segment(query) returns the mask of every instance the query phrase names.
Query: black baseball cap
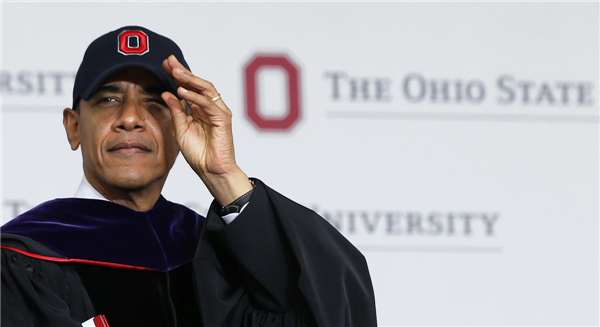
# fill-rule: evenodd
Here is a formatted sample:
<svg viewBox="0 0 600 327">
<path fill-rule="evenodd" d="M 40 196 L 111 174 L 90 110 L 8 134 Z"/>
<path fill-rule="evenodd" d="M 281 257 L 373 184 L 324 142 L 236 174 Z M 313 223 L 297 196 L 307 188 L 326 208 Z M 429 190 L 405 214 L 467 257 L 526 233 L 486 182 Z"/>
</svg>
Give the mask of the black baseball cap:
<svg viewBox="0 0 600 327">
<path fill-rule="evenodd" d="M 73 109 L 75 109 L 79 99 L 89 100 L 105 79 L 115 72 L 124 68 L 137 67 L 145 69 L 156 75 L 166 88 L 176 96 L 177 87 L 170 76 L 166 73 L 161 63 L 171 55 L 175 55 L 179 62 L 188 69 L 190 69 L 183 56 L 181 49 L 170 39 L 141 26 L 125 26 L 103 35 L 94 40 L 88 47 L 76 75 L 73 91 Z"/>
</svg>

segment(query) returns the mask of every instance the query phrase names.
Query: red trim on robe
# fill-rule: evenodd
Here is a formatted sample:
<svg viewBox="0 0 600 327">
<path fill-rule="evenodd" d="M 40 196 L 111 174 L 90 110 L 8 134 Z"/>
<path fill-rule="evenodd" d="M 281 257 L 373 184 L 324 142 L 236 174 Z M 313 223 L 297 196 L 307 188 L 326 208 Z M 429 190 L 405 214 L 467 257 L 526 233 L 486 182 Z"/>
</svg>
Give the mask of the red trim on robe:
<svg viewBox="0 0 600 327">
<path fill-rule="evenodd" d="M 90 260 L 82 259 L 73 259 L 59 258 L 40 255 L 24 251 L 13 247 L 5 246 L 0 246 L 1 248 L 10 250 L 15 251 L 24 255 L 30 257 L 43 260 L 55 262 L 65 262 L 82 263 L 95 265 L 104 266 L 115 268 L 129 269 L 142 270 L 147 270 L 158 271 L 155 269 L 144 267 L 122 264 L 106 262 Z"/>
</svg>

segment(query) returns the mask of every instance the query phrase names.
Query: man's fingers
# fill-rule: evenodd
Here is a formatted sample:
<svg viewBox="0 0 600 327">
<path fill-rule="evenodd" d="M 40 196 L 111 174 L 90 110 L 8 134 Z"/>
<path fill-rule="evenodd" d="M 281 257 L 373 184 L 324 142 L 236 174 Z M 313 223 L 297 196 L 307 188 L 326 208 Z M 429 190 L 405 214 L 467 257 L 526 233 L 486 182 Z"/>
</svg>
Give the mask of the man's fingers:
<svg viewBox="0 0 600 327">
<path fill-rule="evenodd" d="M 200 120 L 201 122 L 210 126 L 212 126 L 211 118 L 205 110 L 199 106 L 193 103 L 189 103 L 190 112 L 190 116 L 188 117 L 192 117 L 195 120 Z"/>
<path fill-rule="evenodd" d="M 212 99 L 220 95 L 212 83 L 194 75 L 178 61 L 174 55 L 170 55 L 163 63 L 163 67 L 168 74 L 174 79 L 176 85 L 184 88 L 188 90 L 196 92 L 210 99 Z M 220 97 L 215 102 L 222 110 L 229 114 L 232 113 Z M 182 96 L 180 92 L 178 90 L 178 95 Z"/>
<path fill-rule="evenodd" d="M 173 76 L 176 82 L 179 82 L 183 85 L 192 90 L 196 90 L 208 97 L 212 98 L 218 95 L 216 89 L 212 83 L 196 76 L 178 67 L 177 67 L 172 70 Z"/>
<path fill-rule="evenodd" d="M 188 73 L 191 74 L 191 70 L 190 72 L 185 66 L 183 66 L 174 55 L 170 55 L 167 59 L 167 62 L 170 68 L 173 69 L 179 68 Z"/>
<path fill-rule="evenodd" d="M 182 72 L 176 68 L 173 71 L 176 83 L 181 87 L 183 87 L 189 90 L 195 91 L 198 93 L 211 100 L 210 102 L 214 103 L 222 109 L 222 110 L 231 114 L 231 111 L 224 102 L 220 95 L 216 90 L 213 84 L 196 76 Z M 216 97 L 217 99 L 213 102 L 212 99 Z"/>
<path fill-rule="evenodd" d="M 175 79 L 194 87 L 195 88 L 187 87 L 193 89 L 197 89 L 201 91 L 207 90 L 212 91 L 215 95 L 209 94 L 203 94 L 210 97 L 214 97 L 217 93 L 215 88 L 213 84 L 192 74 L 191 71 L 181 64 L 174 55 L 170 55 L 163 63 L 163 67 L 167 72 L 171 76 Z"/>
<path fill-rule="evenodd" d="M 167 60 L 168 69 L 170 69 L 171 74 L 175 79 L 175 80 L 187 85 L 189 89 L 201 91 L 202 94 L 211 98 L 212 98 L 218 95 L 216 89 L 212 83 L 194 75 L 184 66 L 180 63 L 174 55 L 170 55 Z M 168 72 L 167 68 L 164 69 Z"/>
<path fill-rule="evenodd" d="M 172 73 L 172 69 L 169 64 L 168 61 L 168 59 L 165 59 L 162 63 L 163 68 L 166 72 L 171 78 L 174 78 Z"/>
<path fill-rule="evenodd" d="M 176 131 L 187 123 L 187 116 L 183 107 L 181 103 L 176 96 L 169 92 L 164 92 L 160 95 L 169 108 L 174 124 Z"/>
<path fill-rule="evenodd" d="M 178 92 L 179 96 L 203 109 L 212 119 L 210 120 L 216 119 L 216 121 L 230 121 L 231 117 L 231 113 L 228 109 L 224 110 L 213 102 L 207 97 L 203 95 L 190 91 L 182 87 L 178 87 Z"/>
</svg>

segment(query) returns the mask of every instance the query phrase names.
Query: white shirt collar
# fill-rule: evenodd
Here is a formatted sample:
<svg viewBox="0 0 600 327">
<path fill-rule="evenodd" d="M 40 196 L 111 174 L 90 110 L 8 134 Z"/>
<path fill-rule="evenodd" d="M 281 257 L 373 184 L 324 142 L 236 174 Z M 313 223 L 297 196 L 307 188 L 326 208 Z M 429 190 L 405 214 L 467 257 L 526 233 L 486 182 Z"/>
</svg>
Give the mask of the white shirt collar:
<svg viewBox="0 0 600 327">
<path fill-rule="evenodd" d="M 75 195 L 75 198 L 94 199 L 99 200 L 110 201 L 100 194 L 89 182 L 84 175 L 81 182 L 79 187 Z M 233 222 L 237 217 L 246 207 L 250 203 L 246 203 L 242 208 L 239 213 L 232 213 L 222 217 L 226 224 Z"/>
<path fill-rule="evenodd" d="M 92 199 L 110 201 L 107 199 L 94 188 L 89 182 L 84 175 L 81 182 L 79 187 L 75 195 L 75 198 L 79 198 Z"/>
</svg>

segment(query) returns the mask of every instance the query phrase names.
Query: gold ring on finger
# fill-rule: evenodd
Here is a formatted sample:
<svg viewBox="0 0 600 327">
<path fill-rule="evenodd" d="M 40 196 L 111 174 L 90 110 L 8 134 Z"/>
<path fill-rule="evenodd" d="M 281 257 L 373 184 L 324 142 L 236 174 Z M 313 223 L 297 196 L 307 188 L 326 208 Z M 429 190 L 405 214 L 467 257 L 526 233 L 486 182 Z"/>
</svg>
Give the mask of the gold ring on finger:
<svg viewBox="0 0 600 327">
<path fill-rule="evenodd" d="M 211 101 L 214 102 L 219 101 L 217 100 L 221 99 L 221 95 L 219 93 L 218 95 L 212 98 Z"/>
</svg>

